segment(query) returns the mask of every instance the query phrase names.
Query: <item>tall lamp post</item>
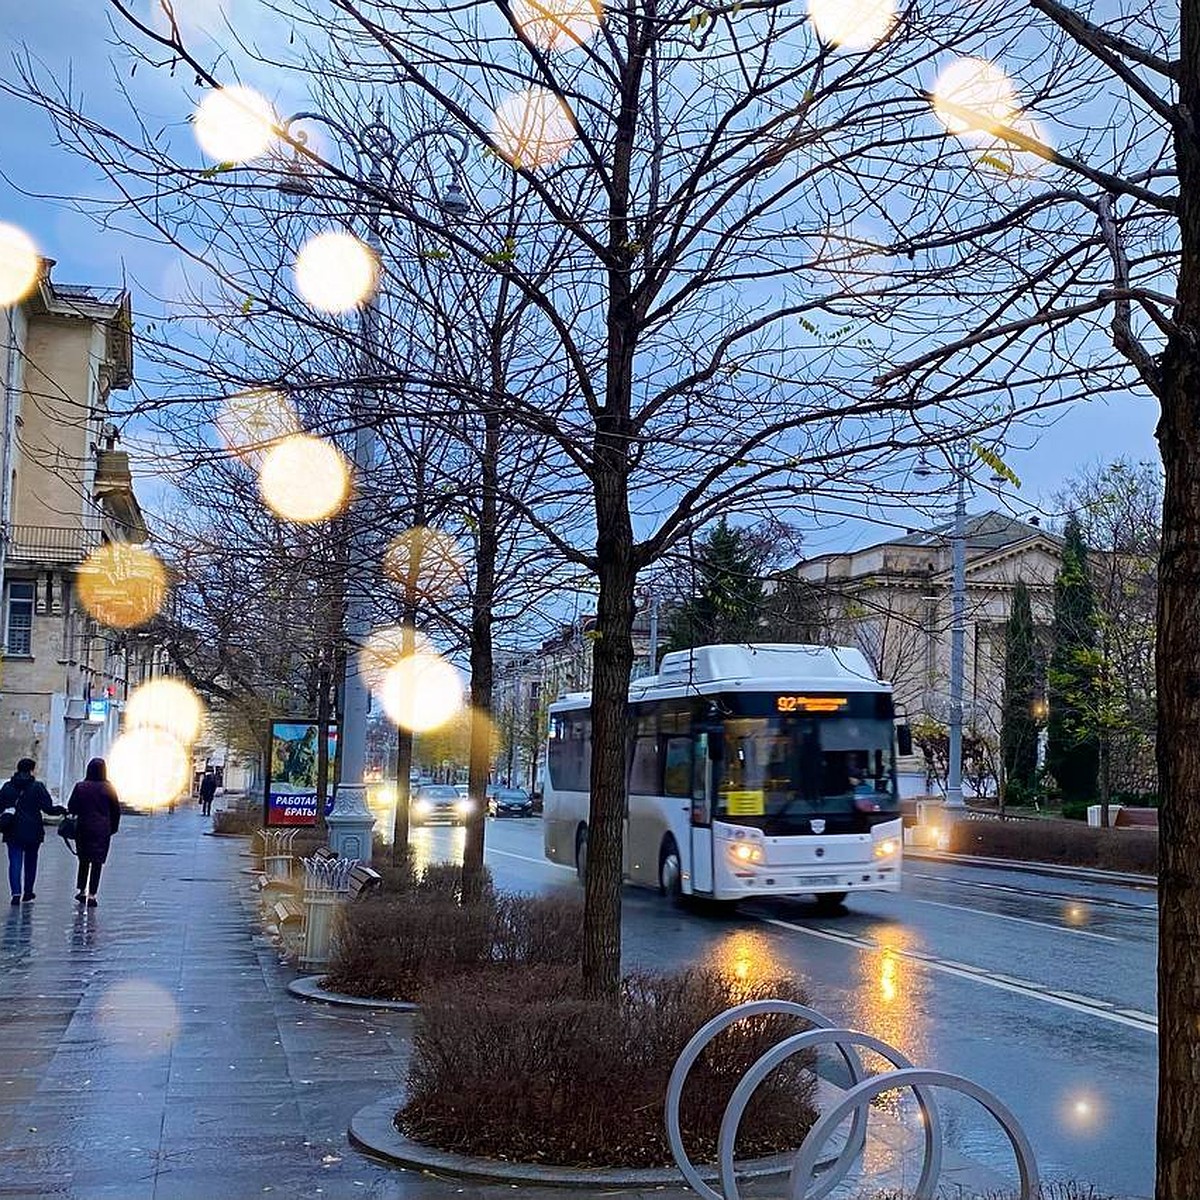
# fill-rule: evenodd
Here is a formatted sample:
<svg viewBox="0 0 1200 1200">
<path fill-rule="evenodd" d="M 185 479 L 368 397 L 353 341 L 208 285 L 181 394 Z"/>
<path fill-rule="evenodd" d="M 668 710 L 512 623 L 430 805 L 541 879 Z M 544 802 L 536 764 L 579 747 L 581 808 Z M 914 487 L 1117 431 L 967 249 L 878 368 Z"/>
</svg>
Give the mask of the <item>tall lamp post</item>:
<svg viewBox="0 0 1200 1200">
<path fill-rule="evenodd" d="M 344 657 L 340 743 L 341 772 L 334 794 L 334 807 L 328 819 L 330 848 L 345 858 L 371 859 L 370 831 L 375 822 L 366 802 L 366 738 L 369 701 L 367 685 L 351 650 L 364 644 L 372 629 L 368 561 L 371 550 L 365 484 L 373 469 L 376 444 L 373 389 L 362 381 L 370 377 L 377 364 L 378 310 L 375 290 L 358 308 L 358 379 L 352 399 L 356 429 L 352 462 L 359 485 L 347 515 L 349 528 L 345 628 L 348 651 Z M 335 131 L 356 161 L 355 177 L 367 179 L 360 191 L 365 200 L 367 221 L 366 242 L 378 261 L 382 253 L 382 189 L 395 181 L 397 160 L 421 140 L 438 137 L 457 145 L 458 154 L 448 153 L 452 176 L 438 203 L 446 217 L 457 218 L 466 214 L 470 205 L 461 188 L 461 175 L 469 144 L 461 133 L 444 125 L 420 129 L 401 142 L 377 112 L 375 120 L 356 133 L 339 121 L 317 111 L 302 111 L 281 122 L 280 130 L 296 149 L 277 188 L 296 203 L 315 193 L 309 177 L 310 159 L 302 152 L 307 140 L 304 130 L 291 128 L 301 122 L 319 122 Z"/>
<path fill-rule="evenodd" d="M 966 490 L 971 468 L 972 452 L 969 445 L 961 445 L 951 452 L 949 468 L 955 477 L 956 488 L 954 521 L 951 538 L 952 558 L 952 598 L 948 777 L 944 805 L 946 817 L 952 821 L 965 810 L 962 788 L 963 691 L 965 667 L 965 582 Z M 922 454 L 913 472 L 920 478 L 929 478 L 939 470 Z"/>
</svg>

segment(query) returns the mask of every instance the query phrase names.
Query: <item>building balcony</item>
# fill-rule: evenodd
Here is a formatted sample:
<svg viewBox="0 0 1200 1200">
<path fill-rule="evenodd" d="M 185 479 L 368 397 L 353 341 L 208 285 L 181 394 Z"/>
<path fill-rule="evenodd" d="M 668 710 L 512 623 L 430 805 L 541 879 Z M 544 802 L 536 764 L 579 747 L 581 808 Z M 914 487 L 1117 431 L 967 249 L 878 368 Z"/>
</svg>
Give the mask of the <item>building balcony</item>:
<svg viewBox="0 0 1200 1200">
<path fill-rule="evenodd" d="M 86 529 L 81 526 L 69 527 L 55 527 L 17 524 L 8 526 L 6 538 L 6 557 L 11 564 L 63 564 L 70 565 L 82 563 L 86 556 L 101 543 L 100 531 Z"/>
</svg>

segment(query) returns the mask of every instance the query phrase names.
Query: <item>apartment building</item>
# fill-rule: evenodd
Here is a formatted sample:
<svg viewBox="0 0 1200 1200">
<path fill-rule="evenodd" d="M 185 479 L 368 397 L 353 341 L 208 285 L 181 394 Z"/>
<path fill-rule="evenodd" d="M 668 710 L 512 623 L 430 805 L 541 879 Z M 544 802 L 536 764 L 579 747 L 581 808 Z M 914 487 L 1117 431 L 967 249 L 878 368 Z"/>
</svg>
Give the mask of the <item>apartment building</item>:
<svg viewBox="0 0 1200 1200">
<path fill-rule="evenodd" d="M 20 756 L 33 757 L 52 792 L 65 796 L 91 756 L 105 754 L 119 727 L 121 708 L 131 689 L 155 672 L 158 654 L 145 631 L 119 632 L 102 627 L 80 607 L 74 587 L 77 570 L 90 551 L 105 542 L 139 543 L 148 539 L 148 529 L 134 492 L 128 455 L 119 448 L 108 410 L 110 394 L 131 387 L 133 376 L 131 303 L 128 291 L 58 283 L 52 277 L 53 262 L 45 259 L 39 284 L 24 301 L 0 314 L 0 581 L 3 595 L 2 660 L 0 664 L 0 774 L 7 774 Z"/>
</svg>

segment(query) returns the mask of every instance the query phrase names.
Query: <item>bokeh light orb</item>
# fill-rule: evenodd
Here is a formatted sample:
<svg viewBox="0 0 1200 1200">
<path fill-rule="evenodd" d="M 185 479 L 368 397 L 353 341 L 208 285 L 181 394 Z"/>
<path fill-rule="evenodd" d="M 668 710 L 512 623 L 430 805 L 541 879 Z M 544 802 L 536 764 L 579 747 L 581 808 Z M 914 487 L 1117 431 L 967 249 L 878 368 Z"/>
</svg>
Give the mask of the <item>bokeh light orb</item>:
<svg viewBox="0 0 1200 1200">
<path fill-rule="evenodd" d="M 456 540 L 449 535 L 430 527 L 418 526 L 403 532 L 391 540 L 384 554 L 383 565 L 386 574 L 405 589 L 424 599 L 444 599 L 459 590 L 467 582 L 464 556 Z"/>
<path fill-rule="evenodd" d="M 375 629 L 368 636 L 358 655 L 359 670 L 369 690 L 377 693 L 381 689 L 386 673 L 403 658 L 410 654 L 432 652 L 431 643 L 425 634 L 411 626 L 396 625 Z"/>
<path fill-rule="evenodd" d="M 253 89 L 240 86 L 228 86 L 209 92 L 201 102 L 196 112 L 193 124 L 196 139 L 204 153 L 218 162 L 239 164 L 249 162 L 265 153 L 275 138 L 277 117 L 270 103 Z"/>
<path fill-rule="evenodd" d="M 272 389 L 257 389 L 228 397 L 223 401 L 215 422 L 218 433 L 226 449 L 246 461 L 255 462 L 278 441 L 301 431 L 301 425 L 295 406 L 287 396 Z"/>
<path fill-rule="evenodd" d="M 509 96 L 497 107 L 492 126 L 492 138 L 501 155 L 516 168 L 531 170 L 551 166 L 561 159 L 570 149 L 575 137 L 572 115 L 564 100 L 547 88 L 534 87 Z"/>
<path fill-rule="evenodd" d="M 167 594 L 167 573 L 161 561 L 150 551 L 142 546 L 120 543 L 106 543 L 90 553 L 77 571 L 76 586 L 80 602 L 90 616 L 106 626 L 119 629 L 133 628 L 145 624 L 159 612 Z"/>
<path fill-rule="evenodd" d="M 986 60 L 975 58 L 961 58 L 947 66 L 938 76 L 932 92 L 932 102 L 935 114 L 949 132 L 956 135 L 985 135 L 988 123 L 1010 125 L 1019 114 L 1020 108 L 1013 83 L 1001 68 Z"/>
<path fill-rule="evenodd" d="M 603 13 L 601 0 L 513 0 L 510 12 L 517 27 L 535 45 L 550 51 L 573 48 L 584 44 L 598 31 Z"/>
<path fill-rule="evenodd" d="M 435 730 L 458 714 L 464 705 L 462 683 L 456 668 L 435 653 L 419 652 L 401 659 L 387 670 L 378 691 L 380 700 L 389 718 L 400 727 L 419 733 Z"/>
<path fill-rule="evenodd" d="M 34 242 L 21 228 L 8 223 L 0 222 L 0 306 L 9 306 L 19 303 L 32 291 L 38 280 L 41 269 L 41 259 Z"/>
<path fill-rule="evenodd" d="M 158 809 L 171 804 L 188 789 L 191 779 L 191 758 L 185 746 L 165 730 L 157 728 L 135 728 L 122 733 L 110 747 L 107 759 L 108 776 L 123 803 L 142 810 Z"/>
<path fill-rule="evenodd" d="M 260 493 L 265 503 L 282 519 L 298 523 L 312 523 L 331 518 L 343 510 L 349 497 L 350 473 L 345 458 L 335 446 L 311 435 L 296 434 L 279 441 L 268 450 L 262 461 L 259 477 Z"/>
<path fill-rule="evenodd" d="M 315 309 L 332 314 L 352 311 L 372 297 L 378 285 L 379 263 L 376 254 L 359 239 L 346 232 L 328 231 L 313 236 L 304 243 L 297 257 L 294 271 L 297 289 L 302 298 Z"/>
<path fill-rule="evenodd" d="M 114 984 L 104 992 L 97 1007 L 97 1027 L 102 1038 L 127 1057 L 148 1057 L 168 1053 L 178 1033 L 180 1021 L 177 1006 L 171 995 L 160 985 L 148 980 L 128 979 Z"/>
<path fill-rule="evenodd" d="M 200 734 L 204 719 L 204 705 L 194 691 L 182 680 L 168 677 L 162 677 L 148 681 L 136 689 L 129 698 L 125 708 L 126 726 L 163 729 L 185 746 L 195 742 Z"/>
<path fill-rule="evenodd" d="M 808 0 L 808 9 L 811 21 L 818 36 L 823 43 L 851 50 L 869 49 L 888 35 L 897 19 L 896 0 Z"/>
</svg>

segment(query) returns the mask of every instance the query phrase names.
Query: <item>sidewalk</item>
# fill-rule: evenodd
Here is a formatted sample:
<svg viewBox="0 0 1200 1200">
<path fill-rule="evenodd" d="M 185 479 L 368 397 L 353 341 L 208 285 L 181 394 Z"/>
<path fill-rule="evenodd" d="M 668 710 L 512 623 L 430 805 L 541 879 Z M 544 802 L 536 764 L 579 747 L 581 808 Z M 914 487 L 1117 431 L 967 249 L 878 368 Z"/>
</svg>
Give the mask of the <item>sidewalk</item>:
<svg viewBox="0 0 1200 1200">
<path fill-rule="evenodd" d="M 906 845 L 903 852 L 905 859 L 921 859 L 972 866 L 1015 871 L 1117 886 L 1131 886 L 1157 890 L 1157 876 L 1113 871 L 1097 868 L 1083 868 L 1034 860 L 999 858 L 964 854 Z"/>
<path fill-rule="evenodd" d="M 208 823 L 191 807 L 177 813 L 124 819 L 104 875 L 98 909 L 79 909 L 73 902 L 75 861 L 51 831 L 43 850 L 35 902 L 0 915 L 0 1196 L 236 1200 L 273 1193 L 285 1197 L 386 1197 L 395 1200 L 494 1200 L 518 1192 L 532 1200 L 571 1195 L 557 1190 L 443 1180 L 375 1162 L 350 1147 L 346 1132 L 353 1113 L 399 1088 L 412 1016 L 306 1003 L 286 993 L 293 974 L 259 934 L 245 874 L 246 840 L 205 836 Z M 885 1129 L 867 1152 L 876 1165 L 887 1157 Z M 778 1182 L 748 1195 L 779 1195 L 784 1185 Z M 658 1188 L 658 1198 L 692 1193 Z"/>
</svg>

